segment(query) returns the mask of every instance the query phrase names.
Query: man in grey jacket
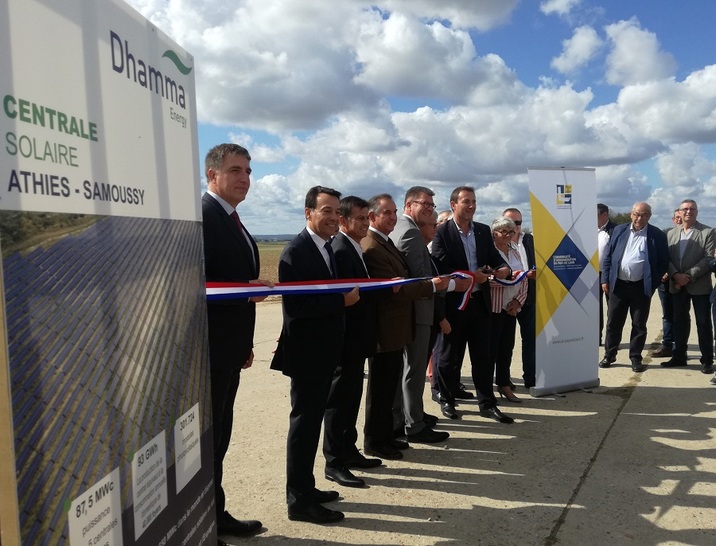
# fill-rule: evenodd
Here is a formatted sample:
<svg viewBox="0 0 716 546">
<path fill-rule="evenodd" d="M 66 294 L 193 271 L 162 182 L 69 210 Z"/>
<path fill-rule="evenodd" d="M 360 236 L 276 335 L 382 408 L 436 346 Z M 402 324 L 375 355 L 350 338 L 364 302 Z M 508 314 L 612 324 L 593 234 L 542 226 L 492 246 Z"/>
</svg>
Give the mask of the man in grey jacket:
<svg viewBox="0 0 716 546">
<path fill-rule="evenodd" d="M 675 346 L 672 359 L 660 364 L 665 367 L 678 367 L 687 365 L 686 353 L 690 329 L 690 307 L 693 306 L 697 329 L 699 347 L 701 354 L 701 371 L 706 374 L 713 373 L 713 333 L 709 299 L 712 287 L 709 263 L 716 249 L 716 240 L 712 228 L 697 222 L 698 210 L 697 203 L 689 198 L 680 203 L 679 211 L 682 219 L 682 224 L 669 231 L 667 236 L 669 247 L 669 288 L 673 296 L 674 317 L 673 324 Z"/>
</svg>

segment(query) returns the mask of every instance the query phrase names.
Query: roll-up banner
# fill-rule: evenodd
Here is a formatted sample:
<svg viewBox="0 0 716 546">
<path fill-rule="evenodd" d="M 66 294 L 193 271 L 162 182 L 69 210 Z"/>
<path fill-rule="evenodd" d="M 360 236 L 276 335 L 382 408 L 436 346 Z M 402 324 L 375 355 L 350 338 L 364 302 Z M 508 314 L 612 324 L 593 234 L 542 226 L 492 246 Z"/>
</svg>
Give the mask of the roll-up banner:
<svg viewBox="0 0 716 546">
<path fill-rule="evenodd" d="M 590 168 L 532 168 L 528 170 L 537 269 L 536 294 L 536 385 L 530 391 L 532 395 L 537 396 L 599 386 L 598 369 L 599 294 L 596 211 L 596 185 L 595 170 Z"/>
<path fill-rule="evenodd" d="M 0 241 L 2 252 L 2 296 L 0 300 L 0 537 L 2 544 L 103 545 L 156 545 L 216 543 L 206 324 L 193 57 L 121 0 L 6 0 L 0 7 Z"/>
</svg>

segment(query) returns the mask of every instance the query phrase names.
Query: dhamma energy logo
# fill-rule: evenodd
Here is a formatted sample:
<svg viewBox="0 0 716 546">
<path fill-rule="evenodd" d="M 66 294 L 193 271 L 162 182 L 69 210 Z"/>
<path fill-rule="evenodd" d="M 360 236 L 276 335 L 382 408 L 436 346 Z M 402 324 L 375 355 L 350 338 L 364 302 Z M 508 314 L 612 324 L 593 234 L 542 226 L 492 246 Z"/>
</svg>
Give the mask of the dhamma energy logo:
<svg viewBox="0 0 716 546">
<path fill-rule="evenodd" d="M 188 67 L 182 63 L 177 54 L 173 50 L 169 49 L 170 50 L 165 51 L 162 57 L 171 60 L 182 75 L 188 75 L 192 71 L 193 67 Z"/>
<path fill-rule="evenodd" d="M 184 87 L 168 75 L 162 73 L 160 69 L 153 66 L 137 55 L 135 50 L 131 50 L 129 42 L 121 38 L 119 34 L 110 30 L 110 41 L 112 69 L 119 74 L 125 74 L 127 78 L 149 91 L 154 93 L 186 110 L 186 96 Z M 161 56 L 170 60 L 181 74 L 185 76 L 191 72 L 194 67 L 186 67 L 173 50 L 168 50 Z"/>
</svg>

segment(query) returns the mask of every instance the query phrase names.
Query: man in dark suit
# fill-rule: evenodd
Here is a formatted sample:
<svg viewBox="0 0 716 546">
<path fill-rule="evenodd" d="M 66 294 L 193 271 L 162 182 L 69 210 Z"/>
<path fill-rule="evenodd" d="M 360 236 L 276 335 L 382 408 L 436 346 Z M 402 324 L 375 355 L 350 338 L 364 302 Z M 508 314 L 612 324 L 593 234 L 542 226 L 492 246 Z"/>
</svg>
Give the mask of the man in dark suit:
<svg viewBox="0 0 716 546">
<path fill-rule="evenodd" d="M 536 280 L 534 239 L 532 234 L 522 232 L 522 215 L 518 208 L 507 208 L 502 215 L 514 221 L 516 227 L 513 239 L 517 246 L 524 269 L 528 272 L 528 291 L 526 300 L 517 316 L 517 320 L 519 324 L 522 343 L 522 354 L 524 387 L 529 388 L 535 386 L 536 376 L 535 344 L 536 310 Z"/>
<path fill-rule="evenodd" d="M 673 298 L 673 321 L 674 347 L 671 359 L 660 364 L 665 367 L 678 367 L 687 365 L 687 348 L 691 324 L 689 307 L 693 306 L 696 324 L 702 374 L 709 374 L 713 372 L 714 345 L 710 308 L 710 295 L 712 288 L 709 261 L 714 255 L 716 248 L 716 238 L 713 229 L 697 221 L 698 209 L 696 202 L 686 198 L 680 205 L 679 210 L 682 223 L 668 232 L 667 239 L 669 250 L 669 275 L 670 279 L 669 288 Z"/>
<path fill-rule="evenodd" d="M 413 300 L 431 298 L 434 291 L 446 289 L 450 279 L 435 277 L 430 280 L 419 281 L 404 285 L 396 292 L 378 302 L 378 337 L 377 352 L 369 361 L 369 374 L 367 390 L 364 452 L 386 459 L 402 459 L 401 449 L 408 447 L 407 443 L 393 439 L 393 404 L 402 374 L 403 366 L 403 349 L 413 339 L 415 322 Z M 369 199 L 370 228 L 368 234 L 361 242 L 365 263 L 372 278 L 410 277 L 408 263 L 389 237 L 397 222 L 397 208 L 390 194 L 380 194 Z"/>
<path fill-rule="evenodd" d="M 631 212 L 632 223 L 615 226 L 602 262 L 601 286 L 603 291 L 609 295 L 605 342 L 605 356 L 599 364 L 601 368 L 609 367 L 615 360 L 628 312 L 632 318 L 629 354 L 632 370 L 636 372 L 643 372 L 642 353 L 647 334 L 647 324 L 651 299 L 668 268 L 669 259 L 666 235 L 659 229 L 647 223 L 651 216 L 651 208 L 647 203 L 641 202 L 634 205 Z"/>
<path fill-rule="evenodd" d="M 322 503 L 337 499 L 337 492 L 316 490 L 313 470 L 327 401 L 333 377 L 342 353 L 345 328 L 345 307 L 358 302 L 358 288 L 348 293 L 286 295 L 282 297 L 283 325 L 278 346 L 271 367 L 280 370 L 291 379 L 291 409 L 287 445 L 287 476 L 286 493 L 289 519 L 321 524 L 341 521 L 345 514 L 323 507 Z M 305 201 L 306 228 L 287 244 L 279 258 L 279 281 L 286 282 L 333 279 L 337 277 L 335 258 L 329 241 L 339 228 L 340 193 L 332 189 L 316 186 L 308 191 Z"/>
<path fill-rule="evenodd" d="M 325 416 L 323 450 L 326 461 L 325 478 L 350 487 L 364 487 L 366 482 L 350 473 L 350 468 L 366 469 L 382 465 L 382 460 L 367 458 L 359 452 L 356 445 L 358 436 L 356 425 L 363 391 L 364 374 L 366 358 L 374 354 L 377 342 L 375 290 L 363 293 L 357 303 L 345 309 L 346 323 L 343 351 L 331 385 Z M 335 256 L 339 278 L 352 279 L 369 278 L 363 259 L 360 241 L 367 235 L 369 224 L 368 203 L 360 197 L 348 196 L 340 201 L 340 230 L 331 243 Z"/>
<path fill-rule="evenodd" d="M 490 226 L 472 221 L 477 204 L 473 187 L 461 186 L 452 191 L 450 202 L 453 213 L 453 219 L 438 227 L 432 248 L 432 254 L 440 265 L 441 273 L 448 274 L 460 269 L 474 272 L 476 283 L 471 296 L 464 311 L 458 309 L 462 294 L 449 293 L 446 297 L 446 316 L 453 329 L 449 334 L 439 336 L 434 355 L 434 360 L 442 414 L 449 418 L 458 419 L 455 409 L 455 399 L 460 390 L 460 372 L 466 346 L 469 350 L 472 376 L 477 392 L 480 415 L 504 423 L 512 423 L 513 419 L 500 411 L 497 407 L 493 389 L 494 363 L 490 358 L 491 314 L 490 274 L 502 279 L 511 275 L 511 270 L 501 257 L 494 245 Z"/>
<path fill-rule="evenodd" d="M 234 518 L 225 508 L 225 495 L 222 485 L 223 461 L 228 449 L 232 430 L 234 401 L 237 393 L 242 368 L 249 368 L 253 361 L 253 340 L 255 321 L 255 302 L 264 298 L 248 298 L 235 300 L 208 303 L 207 307 L 210 360 L 216 508 L 218 533 L 244 536 L 258 531 L 263 524 L 256 520 L 241 521 Z M 222 144 L 211 149 L 206 156 L 205 167 L 209 190 L 202 196 L 203 231 L 206 281 L 255 282 L 271 286 L 270 282 L 257 279 L 260 270 L 259 253 L 255 242 L 240 221 L 235 207 L 245 199 L 250 187 L 250 156 L 246 148 L 233 144 Z"/>
</svg>

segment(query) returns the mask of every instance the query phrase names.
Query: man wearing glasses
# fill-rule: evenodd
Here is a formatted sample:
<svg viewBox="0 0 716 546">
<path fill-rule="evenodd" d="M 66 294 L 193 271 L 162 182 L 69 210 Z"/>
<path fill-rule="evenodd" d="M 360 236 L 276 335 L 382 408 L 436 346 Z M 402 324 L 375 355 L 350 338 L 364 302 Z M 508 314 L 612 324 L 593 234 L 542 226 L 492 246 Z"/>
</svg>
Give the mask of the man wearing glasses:
<svg viewBox="0 0 716 546">
<path fill-rule="evenodd" d="M 667 236 L 669 248 L 669 288 L 673 298 L 673 328 L 675 345 L 672 358 L 660 364 L 665 367 L 679 367 L 687 365 L 687 345 L 690 332 L 690 305 L 693 305 L 698 337 L 702 373 L 709 374 L 713 372 L 713 336 L 709 298 L 712 287 L 709 262 L 716 248 L 716 241 L 712 228 L 697 222 L 698 208 L 695 201 L 687 199 L 680 204 L 679 211 L 683 222 L 670 231 Z"/>
<path fill-rule="evenodd" d="M 628 312 L 632 318 L 632 325 L 629 348 L 629 354 L 632 370 L 637 373 L 643 371 L 642 354 L 647 335 L 647 322 L 650 309 L 650 301 L 669 265 L 669 252 L 666 235 L 659 229 L 648 224 L 651 214 L 651 207 L 646 203 L 641 202 L 634 205 L 631 212 L 632 224 L 622 224 L 615 227 L 604 255 L 602 263 L 601 286 L 604 293 L 609 295 L 608 304 L 605 343 L 605 356 L 598 366 L 606 369 L 615 361 Z"/>
</svg>

